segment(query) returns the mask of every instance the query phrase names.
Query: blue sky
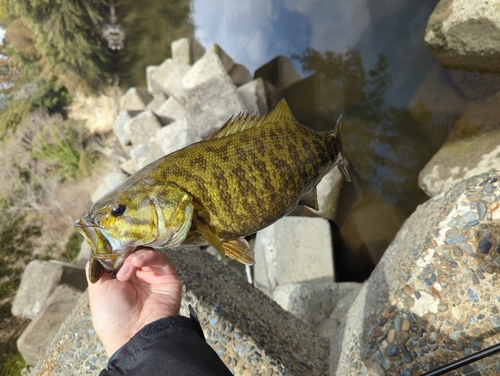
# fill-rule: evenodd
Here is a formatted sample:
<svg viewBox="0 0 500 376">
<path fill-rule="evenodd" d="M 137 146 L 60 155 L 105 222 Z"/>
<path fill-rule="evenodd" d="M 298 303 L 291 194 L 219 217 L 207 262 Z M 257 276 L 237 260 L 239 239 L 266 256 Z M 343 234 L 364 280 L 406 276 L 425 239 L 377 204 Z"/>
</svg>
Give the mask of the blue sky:
<svg viewBox="0 0 500 376">
<path fill-rule="evenodd" d="M 370 23 L 366 0 L 352 0 L 347 2 L 343 0 L 257 0 L 243 2 L 224 0 L 209 1 L 204 0 L 194 0 L 192 17 L 196 26 L 196 37 L 207 47 L 216 42 L 232 57 L 238 62 L 243 63 L 251 72 L 280 54 L 290 56 L 294 53 L 303 53 L 308 46 L 322 52 L 328 50 L 338 52 L 345 52 L 348 46 L 354 46 Z"/>
</svg>

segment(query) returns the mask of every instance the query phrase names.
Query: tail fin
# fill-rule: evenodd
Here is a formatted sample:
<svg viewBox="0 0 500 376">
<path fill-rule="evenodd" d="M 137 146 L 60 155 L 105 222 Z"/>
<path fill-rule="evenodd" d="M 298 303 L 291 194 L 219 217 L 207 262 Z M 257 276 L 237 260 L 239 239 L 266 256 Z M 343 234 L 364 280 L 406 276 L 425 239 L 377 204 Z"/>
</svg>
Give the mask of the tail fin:
<svg viewBox="0 0 500 376">
<path fill-rule="evenodd" d="M 346 181 L 350 182 L 351 180 L 344 157 L 342 151 L 342 142 L 340 134 L 340 129 L 342 125 L 342 113 L 338 119 L 336 124 L 334 128 L 330 133 L 331 136 L 335 137 L 337 144 L 338 149 L 337 166 L 339 170 L 343 176 Z"/>
</svg>

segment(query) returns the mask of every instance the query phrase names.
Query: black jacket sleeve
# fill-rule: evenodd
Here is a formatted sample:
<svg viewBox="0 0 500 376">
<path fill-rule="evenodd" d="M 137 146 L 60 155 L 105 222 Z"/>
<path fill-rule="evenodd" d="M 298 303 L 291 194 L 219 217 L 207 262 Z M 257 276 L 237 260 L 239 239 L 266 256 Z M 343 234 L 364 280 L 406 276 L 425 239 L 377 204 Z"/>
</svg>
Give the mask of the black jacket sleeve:
<svg viewBox="0 0 500 376">
<path fill-rule="evenodd" d="M 109 359 L 107 369 L 101 371 L 99 376 L 132 375 L 145 375 L 149 376 L 158 375 L 198 376 L 205 375 L 231 376 L 232 374 L 211 347 L 206 343 L 201 326 L 194 312 L 190 306 L 190 317 L 178 316 L 167 317 L 148 324 L 137 333 Z"/>
</svg>

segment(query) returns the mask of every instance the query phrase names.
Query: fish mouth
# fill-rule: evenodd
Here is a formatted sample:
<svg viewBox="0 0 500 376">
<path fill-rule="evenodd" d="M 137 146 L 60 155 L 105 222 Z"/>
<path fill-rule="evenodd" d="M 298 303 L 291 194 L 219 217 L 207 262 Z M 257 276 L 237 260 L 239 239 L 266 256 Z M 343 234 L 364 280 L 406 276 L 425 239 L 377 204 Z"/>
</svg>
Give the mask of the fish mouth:
<svg viewBox="0 0 500 376">
<path fill-rule="evenodd" d="M 101 264 L 108 273 L 116 274 L 125 259 L 125 256 L 121 245 L 110 237 L 105 231 L 105 230 L 95 224 L 89 223 L 82 219 L 77 219 L 74 224 L 76 229 L 85 239 L 91 248 L 91 253 L 90 257 L 91 261 L 96 259 Z"/>
</svg>

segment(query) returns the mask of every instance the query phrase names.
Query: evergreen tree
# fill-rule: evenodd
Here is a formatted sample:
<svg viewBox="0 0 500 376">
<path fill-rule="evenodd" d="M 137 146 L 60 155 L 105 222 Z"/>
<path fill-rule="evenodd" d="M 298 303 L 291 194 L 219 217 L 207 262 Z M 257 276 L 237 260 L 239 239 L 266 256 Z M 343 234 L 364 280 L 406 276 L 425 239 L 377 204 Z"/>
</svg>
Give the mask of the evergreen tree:
<svg viewBox="0 0 500 376">
<path fill-rule="evenodd" d="M 34 44 L 41 56 L 39 62 L 42 69 L 42 75 L 46 77 L 57 77 L 59 83 L 71 90 L 86 88 L 98 89 L 109 82 L 111 76 L 109 69 L 110 53 L 105 42 L 102 38 L 102 27 L 109 12 L 106 0 L 18 0 L 9 2 L 12 7 L 12 13 L 21 18 L 24 23 L 33 33 Z"/>
</svg>

